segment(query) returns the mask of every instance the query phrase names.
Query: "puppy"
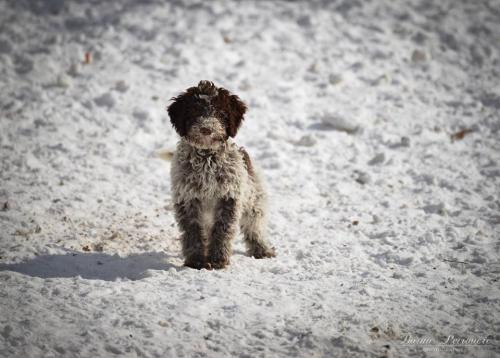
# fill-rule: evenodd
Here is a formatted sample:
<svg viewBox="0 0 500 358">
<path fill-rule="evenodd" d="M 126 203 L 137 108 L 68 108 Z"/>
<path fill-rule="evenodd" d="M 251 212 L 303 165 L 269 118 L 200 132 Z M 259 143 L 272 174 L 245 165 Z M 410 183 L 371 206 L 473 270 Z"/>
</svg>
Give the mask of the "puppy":
<svg viewBox="0 0 500 358">
<path fill-rule="evenodd" d="M 258 258 L 275 257 L 275 251 L 265 240 L 266 195 L 258 175 L 254 169 L 248 153 L 232 141 L 240 126 L 247 108 L 240 98 L 223 88 L 217 88 L 211 81 L 201 81 L 197 86 L 189 88 L 176 97 L 172 98 L 173 102 L 167 109 L 172 125 L 181 138 L 172 159 L 171 179 L 176 220 L 181 231 L 182 252 L 185 258 L 185 265 L 194 268 L 221 269 L 230 264 L 231 242 L 237 232 L 238 225 L 243 235 L 248 255 Z"/>
</svg>

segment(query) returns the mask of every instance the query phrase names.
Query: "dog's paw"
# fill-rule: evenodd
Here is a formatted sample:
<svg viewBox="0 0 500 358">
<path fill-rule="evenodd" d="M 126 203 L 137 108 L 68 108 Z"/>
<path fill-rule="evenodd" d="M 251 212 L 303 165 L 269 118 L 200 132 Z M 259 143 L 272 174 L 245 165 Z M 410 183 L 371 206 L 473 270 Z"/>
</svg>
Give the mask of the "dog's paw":
<svg viewBox="0 0 500 358">
<path fill-rule="evenodd" d="M 266 247 L 257 247 L 259 248 L 255 248 L 248 254 L 256 259 L 271 258 L 276 257 L 276 251 L 274 247 L 270 248 Z"/>
<path fill-rule="evenodd" d="M 214 255 L 208 258 L 208 265 L 209 269 L 214 269 L 219 270 L 217 269 L 222 269 L 229 265 L 230 261 L 229 257 L 222 256 L 218 255 Z"/>
<path fill-rule="evenodd" d="M 193 258 L 186 259 L 184 265 L 184 266 L 199 270 L 205 268 L 207 268 L 208 270 L 209 267 L 206 261 L 203 257 L 191 257 Z"/>
<path fill-rule="evenodd" d="M 212 269 L 216 270 L 223 269 L 229 265 L 229 261 L 215 261 L 213 262 L 209 262 L 208 265 L 208 269 Z"/>
<path fill-rule="evenodd" d="M 230 257 L 225 250 L 223 250 L 215 248 L 214 250 L 210 250 L 208 254 L 207 261 L 210 268 L 210 269 L 217 270 L 223 269 L 224 267 L 228 266 L 230 261 Z"/>
</svg>

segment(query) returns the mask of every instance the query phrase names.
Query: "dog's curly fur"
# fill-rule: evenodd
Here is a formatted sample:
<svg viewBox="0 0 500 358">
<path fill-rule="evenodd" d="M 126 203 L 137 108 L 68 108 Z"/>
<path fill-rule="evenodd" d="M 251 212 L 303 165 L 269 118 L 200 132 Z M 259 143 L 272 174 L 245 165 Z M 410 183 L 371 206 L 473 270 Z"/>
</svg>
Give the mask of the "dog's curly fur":
<svg viewBox="0 0 500 358">
<path fill-rule="evenodd" d="M 172 160 L 171 177 L 176 220 L 182 233 L 181 240 L 186 266 L 197 268 L 219 269 L 229 265 L 231 252 L 231 242 L 239 227 L 242 231 L 249 255 L 256 258 L 275 257 L 275 250 L 268 245 L 264 238 L 266 209 L 266 195 L 260 178 L 253 166 L 247 152 L 232 141 L 240 126 L 246 111 L 246 106 L 238 96 L 232 94 L 226 89 L 216 87 L 211 81 L 202 81 L 196 86 L 188 89 L 176 97 L 172 98 L 173 102 L 167 109 L 173 126 L 181 138 L 178 144 Z"/>
</svg>

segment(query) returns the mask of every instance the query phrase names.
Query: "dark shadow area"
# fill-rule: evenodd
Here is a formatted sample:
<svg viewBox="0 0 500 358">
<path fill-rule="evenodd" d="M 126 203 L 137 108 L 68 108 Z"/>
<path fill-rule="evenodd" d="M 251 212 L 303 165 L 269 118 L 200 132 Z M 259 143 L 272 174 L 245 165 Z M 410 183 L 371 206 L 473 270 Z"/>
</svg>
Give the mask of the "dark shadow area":
<svg viewBox="0 0 500 358">
<path fill-rule="evenodd" d="M 113 281 L 118 278 L 134 280 L 139 280 L 148 277 L 147 270 L 167 270 L 170 268 L 181 268 L 167 261 L 173 256 L 158 252 L 154 252 L 135 254 L 124 257 L 102 253 L 94 253 L 68 252 L 68 254 L 39 256 L 33 259 L 24 262 L 13 264 L 0 264 L 0 271 L 12 271 L 35 277 L 46 278 L 61 278 L 82 276 L 82 278 L 100 280 Z"/>
</svg>

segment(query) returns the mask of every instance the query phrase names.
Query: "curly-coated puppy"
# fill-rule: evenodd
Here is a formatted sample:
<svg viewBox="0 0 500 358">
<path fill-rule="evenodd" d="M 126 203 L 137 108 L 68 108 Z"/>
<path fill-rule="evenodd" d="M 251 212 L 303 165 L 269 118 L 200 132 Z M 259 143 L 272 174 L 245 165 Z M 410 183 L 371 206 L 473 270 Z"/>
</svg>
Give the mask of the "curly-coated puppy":
<svg viewBox="0 0 500 358">
<path fill-rule="evenodd" d="M 260 179 L 253 167 L 247 152 L 243 148 L 239 148 L 230 138 L 235 136 L 240 126 L 247 106 L 235 95 L 223 88 L 217 88 L 212 82 L 202 81 L 196 86 L 188 89 L 176 97 L 172 98 L 173 102 L 167 109 L 173 126 L 181 138 L 178 144 L 172 160 L 171 177 L 176 220 L 181 231 L 182 250 L 185 257 L 185 265 L 196 269 L 207 268 L 221 269 L 230 263 L 231 242 L 239 226 L 243 234 L 249 255 L 256 258 L 275 257 L 274 248 L 269 247 L 264 238 L 266 206 L 266 196 Z"/>
</svg>

